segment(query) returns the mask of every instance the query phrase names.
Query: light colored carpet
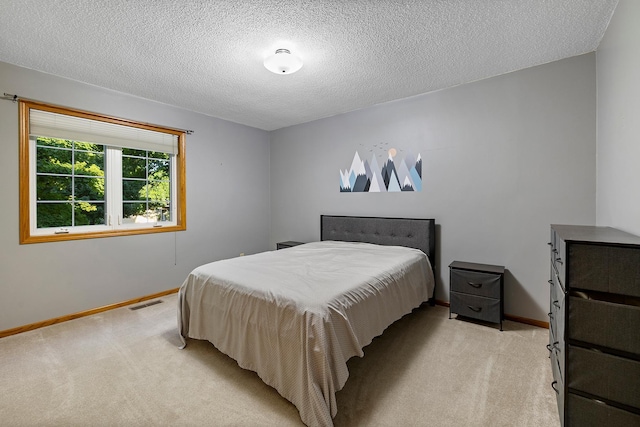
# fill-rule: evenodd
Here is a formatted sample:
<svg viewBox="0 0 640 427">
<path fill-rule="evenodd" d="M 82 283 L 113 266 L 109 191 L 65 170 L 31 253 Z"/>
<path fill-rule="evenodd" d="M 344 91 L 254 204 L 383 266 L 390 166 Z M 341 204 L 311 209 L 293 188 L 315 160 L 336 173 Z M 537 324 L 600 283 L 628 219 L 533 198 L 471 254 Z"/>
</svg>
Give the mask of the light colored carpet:
<svg viewBox="0 0 640 427">
<path fill-rule="evenodd" d="M 123 308 L 0 339 L 0 424 L 4 426 L 82 426 L 86 425 L 111 426 L 181 425 L 200 426 L 302 426 L 295 407 L 259 379 L 255 373 L 243 369 L 207 342 L 190 340 L 186 349 L 180 351 L 176 327 L 176 295 L 162 298 L 163 303 L 133 311 Z M 495 327 L 448 318 L 448 309 L 441 307 L 423 307 L 395 323 L 365 349 L 365 357 L 349 360 L 350 379 L 337 395 L 338 413 L 334 421 L 337 426 L 559 426 L 546 343 L 547 330 L 507 321 L 502 332 Z"/>
</svg>

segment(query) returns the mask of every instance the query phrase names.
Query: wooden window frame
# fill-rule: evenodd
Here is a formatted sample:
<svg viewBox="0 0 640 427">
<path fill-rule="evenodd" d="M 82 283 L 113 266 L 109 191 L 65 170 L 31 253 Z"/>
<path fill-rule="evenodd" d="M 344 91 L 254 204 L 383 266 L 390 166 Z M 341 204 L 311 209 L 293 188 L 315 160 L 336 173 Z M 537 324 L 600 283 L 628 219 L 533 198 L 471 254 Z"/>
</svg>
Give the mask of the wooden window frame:
<svg viewBox="0 0 640 427">
<path fill-rule="evenodd" d="M 133 235 L 183 231 L 186 230 L 186 168 L 185 149 L 186 131 L 178 130 L 90 112 L 33 101 L 19 100 L 19 244 L 26 244 L 87 239 Z M 115 228 L 104 231 L 76 231 L 63 234 L 36 234 L 31 231 L 31 215 L 35 215 L 31 208 L 31 183 L 32 175 L 30 159 L 30 147 L 29 122 L 31 109 L 39 110 L 131 127 L 176 135 L 178 139 L 178 151 L 175 155 L 174 161 L 176 166 L 176 198 L 173 202 L 177 204 L 175 225 L 151 227 L 147 225 L 139 228 Z"/>
</svg>

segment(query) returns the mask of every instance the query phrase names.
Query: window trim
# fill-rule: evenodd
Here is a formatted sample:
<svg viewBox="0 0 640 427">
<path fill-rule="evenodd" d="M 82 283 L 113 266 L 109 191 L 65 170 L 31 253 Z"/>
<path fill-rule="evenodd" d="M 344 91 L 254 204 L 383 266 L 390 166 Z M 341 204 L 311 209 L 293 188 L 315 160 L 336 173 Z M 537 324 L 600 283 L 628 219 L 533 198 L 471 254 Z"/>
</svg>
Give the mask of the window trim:
<svg viewBox="0 0 640 427">
<path fill-rule="evenodd" d="M 107 237 L 182 231 L 186 230 L 186 163 L 185 148 L 186 132 L 169 128 L 70 108 L 33 101 L 19 100 L 19 243 L 24 244 L 87 239 Z M 100 231 L 92 231 L 70 232 L 66 234 L 50 234 L 32 233 L 31 226 L 31 172 L 30 151 L 29 118 L 31 109 L 46 111 L 88 119 L 176 135 L 178 139 L 178 151 L 175 155 L 176 179 L 176 225 L 160 226 L 154 226 L 145 225 L 138 228 L 127 227 Z"/>
</svg>

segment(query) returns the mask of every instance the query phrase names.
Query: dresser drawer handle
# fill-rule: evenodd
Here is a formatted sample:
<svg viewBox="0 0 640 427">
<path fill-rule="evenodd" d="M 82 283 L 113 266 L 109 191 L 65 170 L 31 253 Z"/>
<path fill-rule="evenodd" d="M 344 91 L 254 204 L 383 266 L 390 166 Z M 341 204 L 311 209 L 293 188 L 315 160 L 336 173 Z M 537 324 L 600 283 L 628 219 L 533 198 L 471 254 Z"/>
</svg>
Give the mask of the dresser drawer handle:
<svg viewBox="0 0 640 427">
<path fill-rule="evenodd" d="M 554 286 L 553 280 L 551 279 L 547 281 L 549 282 L 548 283 L 552 286 Z"/>
<path fill-rule="evenodd" d="M 470 282 L 468 280 L 467 284 L 475 288 L 481 288 L 483 284 L 482 283 L 478 283 Z"/>
<path fill-rule="evenodd" d="M 554 380 L 551 384 L 552 389 L 558 394 L 560 394 L 559 390 L 556 387 L 557 383 L 558 382 Z"/>
<path fill-rule="evenodd" d="M 552 246 L 553 245 L 552 242 L 548 242 L 547 245 Z"/>
<path fill-rule="evenodd" d="M 557 301 L 553 301 L 553 305 L 557 307 L 559 309 L 560 309 L 560 305 L 558 301 L 556 300 Z"/>
<path fill-rule="evenodd" d="M 547 348 L 549 352 L 551 352 L 553 347 L 552 348 L 551 344 L 547 344 L 546 347 Z"/>
<path fill-rule="evenodd" d="M 473 311 L 476 312 L 481 312 L 482 308 L 483 307 L 477 307 L 468 305 L 467 307 Z"/>
<path fill-rule="evenodd" d="M 556 258 L 556 259 L 555 261 L 560 264 L 563 264 L 562 260 L 560 259 L 562 258 Z"/>
<path fill-rule="evenodd" d="M 554 317 L 552 313 L 550 312 L 549 311 L 548 316 L 550 319 L 554 319 Z"/>
</svg>

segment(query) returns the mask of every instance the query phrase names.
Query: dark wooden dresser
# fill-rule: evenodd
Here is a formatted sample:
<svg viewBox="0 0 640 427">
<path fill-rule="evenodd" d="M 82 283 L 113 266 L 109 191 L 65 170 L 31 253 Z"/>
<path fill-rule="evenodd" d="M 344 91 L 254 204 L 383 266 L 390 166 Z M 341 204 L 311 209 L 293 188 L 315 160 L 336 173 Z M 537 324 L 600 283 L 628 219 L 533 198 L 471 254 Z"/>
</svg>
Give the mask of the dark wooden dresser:
<svg viewBox="0 0 640 427">
<path fill-rule="evenodd" d="M 607 227 L 552 225 L 550 247 L 550 308 L 549 349 L 553 375 L 552 387 L 556 393 L 561 426 L 589 426 L 640 426 L 640 237 Z"/>
</svg>

